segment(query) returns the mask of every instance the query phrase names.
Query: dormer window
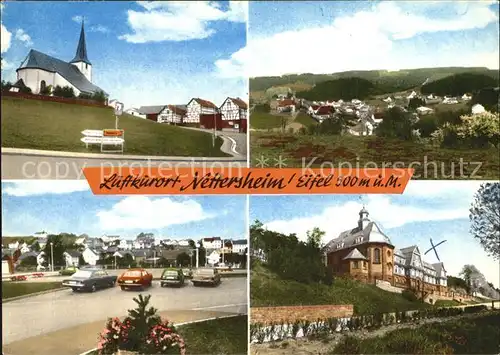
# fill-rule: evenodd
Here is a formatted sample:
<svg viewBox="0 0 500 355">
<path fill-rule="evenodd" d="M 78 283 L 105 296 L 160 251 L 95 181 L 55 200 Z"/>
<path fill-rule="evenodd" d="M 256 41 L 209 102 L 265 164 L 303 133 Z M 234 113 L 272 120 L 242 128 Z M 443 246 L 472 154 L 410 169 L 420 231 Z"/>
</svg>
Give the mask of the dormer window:
<svg viewBox="0 0 500 355">
<path fill-rule="evenodd" d="M 338 243 L 337 245 L 337 249 L 339 249 L 343 247 L 344 245 L 344 243 Z"/>
<path fill-rule="evenodd" d="M 361 243 L 363 239 L 363 237 L 357 237 L 355 241 L 355 243 Z"/>
</svg>

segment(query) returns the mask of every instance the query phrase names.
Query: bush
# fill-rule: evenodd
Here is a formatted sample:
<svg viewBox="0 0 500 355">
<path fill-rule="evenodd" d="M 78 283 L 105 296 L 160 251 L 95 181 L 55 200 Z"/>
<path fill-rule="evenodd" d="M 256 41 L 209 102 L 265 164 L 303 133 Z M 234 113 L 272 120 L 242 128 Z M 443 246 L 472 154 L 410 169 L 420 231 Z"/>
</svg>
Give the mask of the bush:
<svg viewBox="0 0 500 355">
<path fill-rule="evenodd" d="M 453 148 L 487 148 L 493 146 L 498 146 L 500 138 L 500 113 L 485 113 L 473 115 L 465 115 L 460 117 L 461 121 L 459 124 L 454 124 L 446 123 L 438 130 L 431 135 L 435 141 L 444 147 Z"/>
<path fill-rule="evenodd" d="M 53 92 L 53 96 L 61 97 L 66 98 L 75 98 L 75 95 L 73 87 L 67 86 L 62 87 L 58 85 L 54 88 Z"/>
<path fill-rule="evenodd" d="M 118 318 L 109 319 L 104 330 L 100 335 L 100 340 L 98 344 L 98 354 L 115 354 L 118 350 L 122 350 L 138 352 L 142 354 L 172 354 L 176 353 L 184 355 L 186 350 L 183 338 L 178 334 L 174 325 L 168 321 L 162 319 L 157 314 L 157 309 L 151 307 L 147 308 L 151 295 L 144 297 L 140 295 L 133 300 L 138 304 L 136 308 L 128 311 L 129 315 L 122 323 Z"/>
<path fill-rule="evenodd" d="M 406 289 L 404 290 L 403 290 L 401 294 L 403 298 L 404 298 L 409 301 L 414 302 L 418 300 L 418 298 L 414 291 Z"/>
<path fill-rule="evenodd" d="M 40 90 L 40 94 L 43 95 L 50 96 L 52 93 L 52 85 L 49 85 L 44 87 Z"/>
</svg>

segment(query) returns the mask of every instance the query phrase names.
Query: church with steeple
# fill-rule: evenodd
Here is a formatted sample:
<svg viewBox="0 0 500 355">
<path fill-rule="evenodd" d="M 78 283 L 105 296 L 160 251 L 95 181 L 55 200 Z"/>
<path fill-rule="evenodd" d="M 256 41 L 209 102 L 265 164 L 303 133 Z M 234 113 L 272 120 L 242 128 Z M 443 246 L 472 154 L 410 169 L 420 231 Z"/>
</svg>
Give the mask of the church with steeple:
<svg viewBox="0 0 500 355">
<path fill-rule="evenodd" d="M 446 271 L 442 262 L 432 264 L 424 261 L 419 248 L 415 245 L 400 249 L 395 248 L 389 237 L 382 230 L 377 223 L 370 219 L 368 210 L 363 206 L 359 213 L 357 226 L 343 232 L 336 238 L 327 243 L 323 249 L 326 265 L 335 276 L 349 277 L 367 283 L 389 286 L 396 290 L 411 289 L 423 294 L 422 298 L 429 298 L 435 300 L 448 294 Z"/>
<path fill-rule="evenodd" d="M 32 48 L 17 70 L 17 86 L 23 85 L 29 87 L 32 93 L 36 94 L 43 93 L 49 85 L 53 88 L 57 86 L 63 87 L 68 86 L 73 88 L 74 92 L 77 97 L 81 94 L 90 95 L 101 91 L 107 96 L 106 92 L 92 82 L 92 64 L 88 58 L 85 34 L 84 23 L 82 22 L 80 35 L 75 55 L 73 59 L 69 62 L 64 61 L 33 49 Z"/>
</svg>

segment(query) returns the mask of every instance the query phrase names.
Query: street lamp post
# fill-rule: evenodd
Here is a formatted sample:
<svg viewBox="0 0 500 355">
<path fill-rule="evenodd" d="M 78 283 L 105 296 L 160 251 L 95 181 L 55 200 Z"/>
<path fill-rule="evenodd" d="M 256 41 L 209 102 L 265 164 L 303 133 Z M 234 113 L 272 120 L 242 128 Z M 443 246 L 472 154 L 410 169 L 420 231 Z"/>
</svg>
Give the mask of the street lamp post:
<svg viewBox="0 0 500 355">
<path fill-rule="evenodd" d="M 53 273 L 54 269 L 54 265 L 53 252 L 53 242 L 50 243 L 51 249 L 51 270 Z"/>
<path fill-rule="evenodd" d="M 156 266 L 156 250 L 154 250 L 154 255 L 153 259 L 154 269 Z"/>
<path fill-rule="evenodd" d="M 199 268 L 199 250 L 198 246 L 195 250 L 196 260 L 196 268 Z"/>
<path fill-rule="evenodd" d="M 224 251 L 225 247 L 225 241 L 226 240 L 222 239 L 222 262 L 225 266 L 225 257 L 224 259 L 225 253 L 224 254 L 225 249 Z"/>
</svg>

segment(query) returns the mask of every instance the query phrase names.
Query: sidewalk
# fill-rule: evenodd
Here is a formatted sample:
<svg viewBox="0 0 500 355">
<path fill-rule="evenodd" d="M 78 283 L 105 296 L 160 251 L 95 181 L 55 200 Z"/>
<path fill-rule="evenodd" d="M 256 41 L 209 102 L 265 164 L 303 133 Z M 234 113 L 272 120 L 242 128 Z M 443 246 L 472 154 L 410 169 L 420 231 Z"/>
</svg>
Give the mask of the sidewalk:
<svg viewBox="0 0 500 355">
<path fill-rule="evenodd" d="M 75 158 L 94 159 L 124 160 L 143 161 L 158 161 L 201 162 L 235 161 L 246 161 L 246 159 L 239 156 L 227 157 L 195 157 L 173 156 L 146 156 L 136 155 L 114 154 L 89 153 L 56 151 L 46 150 L 25 149 L 19 148 L 7 148 L 1 147 L 1 155 L 17 155 L 26 156 L 49 157 Z M 229 148 L 225 147 L 220 150 L 227 154 L 234 155 L 234 154 L 230 152 L 230 144 Z"/>
<path fill-rule="evenodd" d="M 98 339 L 98 334 L 104 329 L 107 319 L 103 319 L 102 321 L 94 322 L 73 327 L 17 341 L 3 346 L 2 351 L 4 355 L 24 355 L 28 354 L 45 355 L 77 355 L 97 347 Z M 216 317 L 221 317 L 236 314 L 234 313 L 215 311 L 198 311 L 186 310 L 184 311 L 174 310 L 170 311 L 158 312 L 161 316 L 175 323 L 180 323 Z"/>
</svg>

